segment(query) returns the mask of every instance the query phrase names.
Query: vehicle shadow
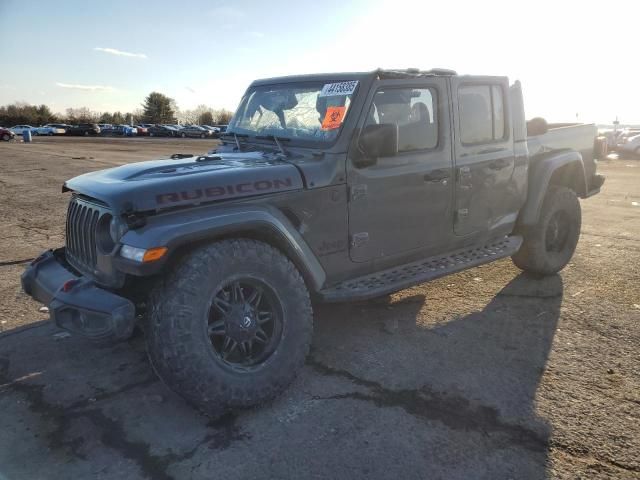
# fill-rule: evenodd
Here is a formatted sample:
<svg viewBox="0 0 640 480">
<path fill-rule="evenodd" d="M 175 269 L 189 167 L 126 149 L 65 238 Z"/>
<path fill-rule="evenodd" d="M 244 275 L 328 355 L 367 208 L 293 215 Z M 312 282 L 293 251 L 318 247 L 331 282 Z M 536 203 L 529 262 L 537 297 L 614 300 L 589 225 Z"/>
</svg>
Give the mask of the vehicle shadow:
<svg viewBox="0 0 640 480">
<path fill-rule="evenodd" d="M 535 411 L 536 394 L 550 353 L 558 323 L 563 293 L 562 278 L 558 275 L 541 278 L 522 273 L 507 284 L 482 310 L 447 321 L 439 321 L 438 317 L 448 315 L 437 299 L 418 295 L 391 302 L 380 301 L 368 304 L 323 307 L 317 314 L 316 340 L 310 364 L 319 374 L 347 377 L 362 389 L 332 397 L 368 402 L 380 409 L 399 408 L 434 431 L 439 439 L 433 446 L 438 455 L 423 454 L 433 462 L 426 466 L 419 458 L 414 458 L 416 469 L 423 477 L 464 478 L 546 478 L 550 426 Z M 382 325 L 371 320 L 387 316 L 398 318 L 397 332 L 389 335 L 388 320 Z M 340 331 L 340 343 L 335 347 L 335 331 Z M 346 318 L 353 318 L 347 325 L 338 325 Z M 430 435 L 424 434 L 425 444 L 431 443 Z"/>
<path fill-rule="evenodd" d="M 435 284 L 366 303 L 316 306 L 314 343 L 306 365 L 292 386 L 269 405 L 212 420 L 200 415 L 158 381 L 147 361 L 142 336 L 114 346 L 98 348 L 77 337 L 69 336 L 49 324 L 15 332 L 0 338 L 0 451 L 0 478 L 86 478 L 100 471 L 104 478 L 211 478 L 212 472 L 234 478 L 436 478 L 449 479 L 546 478 L 549 427 L 535 412 L 535 396 L 552 344 L 562 301 L 562 279 L 558 276 L 539 279 L 519 274 L 480 311 L 451 319 L 448 310 L 457 298 L 436 298 L 444 292 Z"/>
</svg>

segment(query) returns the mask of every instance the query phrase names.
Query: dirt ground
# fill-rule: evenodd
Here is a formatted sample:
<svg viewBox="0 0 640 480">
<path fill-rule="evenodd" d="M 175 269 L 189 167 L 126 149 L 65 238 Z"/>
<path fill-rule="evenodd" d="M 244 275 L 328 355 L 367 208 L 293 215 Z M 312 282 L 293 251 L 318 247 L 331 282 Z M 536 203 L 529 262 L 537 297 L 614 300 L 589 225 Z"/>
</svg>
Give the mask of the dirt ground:
<svg viewBox="0 0 640 480">
<path fill-rule="evenodd" d="M 180 152 L 202 153 L 213 145 L 207 140 L 36 138 L 32 144 L 0 143 L 0 479 L 99 478 L 319 478 L 348 479 L 367 478 L 445 479 L 640 478 L 640 161 L 611 158 L 598 166 L 607 179 L 601 194 L 583 202 L 583 231 L 574 260 L 560 275 L 537 280 L 521 273 L 508 259 L 366 303 L 316 306 L 314 343 L 307 364 L 294 384 L 272 404 L 211 421 L 192 410 L 157 381 L 146 359 L 142 337 L 115 346 L 98 348 L 51 326 L 37 304 L 20 292 L 19 277 L 26 261 L 47 248 L 62 245 L 67 197 L 59 191 L 64 179 L 89 171 Z"/>
</svg>

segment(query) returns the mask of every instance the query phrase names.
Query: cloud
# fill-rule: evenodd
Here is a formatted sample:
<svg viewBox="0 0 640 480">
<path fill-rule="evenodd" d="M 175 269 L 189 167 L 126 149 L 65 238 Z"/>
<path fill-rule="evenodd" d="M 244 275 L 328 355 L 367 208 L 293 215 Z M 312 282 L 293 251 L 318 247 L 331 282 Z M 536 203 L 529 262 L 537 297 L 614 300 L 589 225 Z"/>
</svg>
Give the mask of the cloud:
<svg viewBox="0 0 640 480">
<path fill-rule="evenodd" d="M 192 93 L 196 93 L 196 90 L 193 88 L 189 86 L 185 86 L 184 88 L 190 92 Z"/>
<path fill-rule="evenodd" d="M 69 89 L 84 91 L 111 91 L 115 90 L 112 86 L 92 85 L 70 84 L 58 82 L 55 84 L 59 87 Z"/>
<path fill-rule="evenodd" d="M 123 51 L 117 49 L 111 48 L 95 47 L 94 50 L 110 54 L 119 56 L 132 57 L 146 59 L 148 58 L 146 54 L 140 53 L 134 53 Z"/>
</svg>

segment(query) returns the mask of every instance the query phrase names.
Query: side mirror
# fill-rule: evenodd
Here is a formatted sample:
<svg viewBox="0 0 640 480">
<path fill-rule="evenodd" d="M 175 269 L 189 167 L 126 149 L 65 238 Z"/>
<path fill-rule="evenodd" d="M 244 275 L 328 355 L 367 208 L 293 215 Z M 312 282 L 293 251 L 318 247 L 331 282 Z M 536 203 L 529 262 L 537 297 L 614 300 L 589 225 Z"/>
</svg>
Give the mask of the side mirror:
<svg viewBox="0 0 640 480">
<path fill-rule="evenodd" d="M 398 126 L 395 124 L 375 124 L 364 127 L 360 136 L 359 142 L 359 146 L 365 157 L 360 159 L 358 166 L 374 165 L 379 157 L 388 157 L 395 156 L 398 152 Z"/>
</svg>

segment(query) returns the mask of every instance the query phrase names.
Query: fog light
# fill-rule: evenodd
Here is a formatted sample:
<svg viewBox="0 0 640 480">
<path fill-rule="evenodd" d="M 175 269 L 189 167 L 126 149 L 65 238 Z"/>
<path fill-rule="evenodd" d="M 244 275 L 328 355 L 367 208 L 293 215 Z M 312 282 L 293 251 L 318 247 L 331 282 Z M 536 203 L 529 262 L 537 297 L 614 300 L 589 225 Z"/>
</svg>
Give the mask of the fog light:
<svg viewBox="0 0 640 480">
<path fill-rule="evenodd" d="M 145 249 L 124 245 L 123 245 L 120 251 L 120 255 L 124 258 L 140 263 L 147 263 L 155 261 L 163 257 L 166 253 L 168 249 L 165 247 L 157 247 L 149 249 Z"/>
</svg>

